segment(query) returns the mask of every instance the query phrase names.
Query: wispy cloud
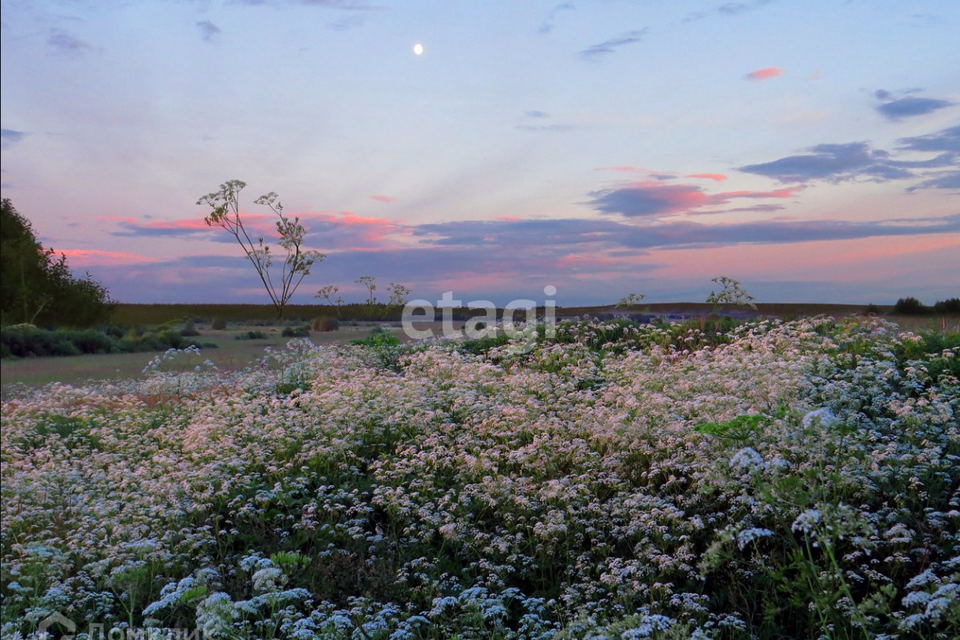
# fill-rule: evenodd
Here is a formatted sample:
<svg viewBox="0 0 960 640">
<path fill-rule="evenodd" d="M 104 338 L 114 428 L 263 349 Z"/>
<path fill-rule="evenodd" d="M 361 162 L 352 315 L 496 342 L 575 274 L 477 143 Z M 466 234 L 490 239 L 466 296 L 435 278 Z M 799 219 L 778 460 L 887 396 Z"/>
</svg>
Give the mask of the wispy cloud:
<svg viewBox="0 0 960 640">
<path fill-rule="evenodd" d="M 381 11 L 386 9 L 385 5 L 371 4 L 363 0 L 233 0 L 235 3 L 250 6 L 258 6 L 269 5 L 278 7 L 292 5 L 298 6 L 313 7 L 351 11 Z"/>
<path fill-rule="evenodd" d="M 219 27 L 209 20 L 196 21 L 196 25 L 200 31 L 201 37 L 205 42 L 212 43 L 216 42 L 217 38 L 222 32 Z"/>
<path fill-rule="evenodd" d="M 397 198 L 389 195 L 381 194 L 375 194 L 368 197 L 373 200 L 384 203 L 392 203 L 397 201 Z"/>
<path fill-rule="evenodd" d="M 835 183 L 859 179 L 878 182 L 925 177 L 924 171 L 957 166 L 957 153 L 948 151 L 926 160 L 896 160 L 889 151 L 873 148 L 867 141 L 841 144 L 821 144 L 808 149 L 806 153 L 784 157 L 770 162 L 739 167 L 740 171 L 771 177 L 783 182 L 804 182 L 819 180 Z M 957 144 L 944 132 L 938 134 L 900 140 L 902 148 L 919 147 L 929 147 L 921 150 L 938 150 L 937 145 Z"/>
<path fill-rule="evenodd" d="M 354 13 L 327 24 L 327 27 L 332 30 L 337 31 L 345 31 L 360 27 L 364 25 L 366 21 L 366 15 L 359 13 Z"/>
<path fill-rule="evenodd" d="M 0 129 L 0 148 L 5 150 L 19 142 L 26 136 L 26 132 L 9 129 Z"/>
<path fill-rule="evenodd" d="M 756 82 L 773 78 L 783 75 L 786 71 L 785 69 L 778 67 L 766 67 L 750 72 L 743 77 L 747 80 Z"/>
<path fill-rule="evenodd" d="M 309 6 L 331 7 L 344 10 L 363 11 L 378 11 L 386 9 L 383 5 L 370 4 L 364 0 L 290 0 L 294 3 Z"/>
<path fill-rule="evenodd" d="M 600 167 L 595 169 L 595 171 L 608 171 L 624 173 L 639 173 L 646 174 L 649 178 L 663 181 L 676 179 L 678 176 L 675 172 L 657 170 L 629 165 L 619 165 L 621 166 Z M 687 178 L 703 179 L 718 182 L 727 180 L 728 176 L 722 173 L 700 172 L 701 173 L 685 174 Z"/>
<path fill-rule="evenodd" d="M 916 191 L 922 189 L 944 189 L 956 191 L 960 191 L 960 171 L 947 172 L 931 178 L 909 188 L 908 191 Z"/>
<path fill-rule="evenodd" d="M 717 12 L 722 15 L 730 16 L 734 16 L 749 12 L 760 8 L 771 3 L 774 0 L 756 0 L 752 2 L 728 2 L 717 7 Z"/>
<path fill-rule="evenodd" d="M 219 234 L 217 227 L 208 226 L 201 217 L 187 219 L 141 222 L 134 218 L 124 217 L 118 217 L 117 222 L 118 230 L 112 231 L 110 235 L 125 237 L 174 237 L 179 238 L 192 237 L 229 242 L 233 242 L 232 238 L 226 234 Z"/>
<path fill-rule="evenodd" d="M 944 217 L 906 221 L 845 221 L 825 220 L 803 221 L 763 221 L 726 224 L 709 224 L 685 220 L 659 224 L 636 224 L 611 220 L 575 219 L 558 219 L 511 221 L 465 221 L 420 225 L 416 233 L 433 236 L 435 243 L 442 246 L 493 247 L 512 253 L 527 245 L 568 246 L 626 247 L 637 249 L 689 248 L 699 246 L 725 246 L 745 244 L 776 244 L 831 240 L 844 240 L 874 237 L 948 233 L 960 232 L 960 213 Z"/>
<path fill-rule="evenodd" d="M 544 19 L 538 29 L 538 33 L 542 35 L 548 34 L 553 30 L 557 16 L 562 12 L 575 9 L 574 5 L 570 3 L 563 3 L 553 8 Z"/>
<path fill-rule="evenodd" d="M 902 138 L 898 140 L 899 145 L 899 149 L 918 151 L 935 152 L 951 152 L 960 154 L 960 124 L 934 133 L 919 136 Z"/>
<path fill-rule="evenodd" d="M 575 126 L 565 123 L 550 123 L 544 122 L 552 118 L 549 114 L 543 111 L 537 110 L 527 110 L 519 119 L 519 121 L 514 128 L 520 130 L 538 132 L 559 132 L 572 130 Z"/>
<path fill-rule="evenodd" d="M 680 21 L 686 24 L 697 22 L 708 18 L 712 15 L 730 18 L 751 12 L 772 3 L 774 0 L 755 0 L 752 2 L 727 2 L 716 7 L 709 12 L 704 10 L 700 10 L 689 13 Z"/>
<path fill-rule="evenodd" d="M 682 23 L 687 24 L 691 23 L 698 22 L 708 17 L 707 13 L 703 11 L 696 11 L 688 14 L 681 20 Z"/>
<path fill-rule="evenodd" d="M 361 216 L 349 211 L 343 211 L 335 214 L 309 212 L 297 214 L 307 231 L 310 243 L 322 242 L 323 246 L 312 246 L 325 251 L 341 251 L 382 249 L 385 243 L 389 245 L 397 244 L 397 239 L 410 234 L 408 227 L 401 222 L 379 218 Z M 216 226 L 208 226 L 201 217 L 172 220 L 142 222 L 123 217 L 117 221 L 117 229 L 110 234 L 121 237 L 164 237 L 212 241 L 231 244 L 236 242 L 232 236 Z M 247 213 L 243 215 L 246 229 L 254 238 L 262 236 L 269 241 L 275 234 L 275 217 L 258 213 Z"/>
<path fill-rule="evenodd" d="M 92 50 L 92 46 L 88 43 L 63 30 L 57 29 L 52 29 L 47 41 L 48 46 L 63 54 L 72 55 L 78 55 Z"/>
<path fill-rule="evenodd" d="M 624 173 L 639 173 L 646 174 L 651 179 L 660 181 L 664 181 L 676 179 L 677 175 L 671 172 L 662 171 L 658 170 L 627 165 L 620 165 L 622 166 L 600 167 L 595 169 L 595 171 L 610 171 Z"/>
<path fill-rule="evenodd" d="M 514 127 L 519 130 L 538 132 L 564 132 L 574 129 L 573 125 L 556 123 L 558 124 L 537 125 L 525 124 L 519 124 Z"/>
<path fill-rule="evenodd" d="M 643 39 L 649 30 L 645 28 L 643 29 L 630 31 L 616 38 L 612 38 L 600 43 L 591 46 L 579 52 L 580 56 L 585 59 L 595 59 L 615 52 L 622 47 L 639 42 Z"/>
<path fill-rule="evenodd" d="M 620 166 L 600 167 L 596 168 L 595 171 L 609 171 L 629 173 L 638 172 L 648 173 L 651 171 L 646 169 L 629 165 L 618 165 Z"/>
<path fill-rule="evenodd" d="M 876 106 L 876 110 L 888 120 L 895 121 L 929 114 L 948 107 L 955 106 L 953 102 L 941 99 L 908 96 L 888 101 Z M 879 99 L 887 99 L 891 96 L 888 92 L 881 90 L 875 93 Z"/>
<path fill-rule="evenodd" d="M 940 153 L 936 158 L 945 158 L 953 161 L 943 163 L 943 170 L 935 170 L 927 172 L 925 180 L 908 188 L 911 192 L 923 189 L 944 189 L 956 191 L 960 191 L 960 126 L 955 126 L 934 133 L 918 136 L 902 138 L 898 140 L 898 149 L 907 151 Z"/>
</svg>

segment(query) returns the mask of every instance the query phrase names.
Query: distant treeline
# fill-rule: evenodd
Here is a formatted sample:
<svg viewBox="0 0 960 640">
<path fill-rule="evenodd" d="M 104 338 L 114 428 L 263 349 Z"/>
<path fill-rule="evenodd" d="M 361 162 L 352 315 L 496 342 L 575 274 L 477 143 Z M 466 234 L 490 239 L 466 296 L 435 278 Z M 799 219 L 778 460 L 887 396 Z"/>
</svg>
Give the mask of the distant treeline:
<svg viewBox="0 0 960 640">
<path fill-rule="evenodd" d="M 211 323 L 218 320 L 232 323 L 270 326 L 307 323 L 319 318 L 335 319 L 341 322 L 400 322 L 403 307 L 398 305 L 370 304 L 357 303 L 338 306 L 319 304 L 286 306 L 283 320 L 276 319 L 272 306 L 252 304 L 117 304 L 110 321 L 115 324 L 127 327 L 177 322 Z M 463 309 L 451 309 L 452 317 L 456 322 L 485 315 L 486 309 Z M 437 321 L 442 320 L 442 311 L 436 308 L 434 316 Z M 503 309 L 497 309 L 497 318 L 502 319 Z M 542 316 L 543 307 L 537 309 Z M 417 319 L 422 320 L 422 316 L 418 314 Z"/>
<path fill-rule="evenodd" d="M 894 306 L 894 313 L 901 315 L 955 314 L 960 314 L 960 298 L 951 298 L 941 301 L 937 301 L 933 306 L 926 306 L 919 300 L 913 297 L 900 298 Z"/>
<path fill-rule="evenodd" d="M 234 324 L 261 325 L 267 326 L 310 323 L 319 318 L 335 319 L 341 323 L 366 322 L 396 322 L 401 319 L 402 307 L 394 305 L 356 303 L 338 306 L 323 304 L 287 305 L 283 320 L 277 320 L 272 306 L 260 304 L 133 304 L 121 303 L 116 305 L 110 320 L 114 324 L 126 327 L 192 321 L 205 324 L 220 320 Z M 823 314 L 844 314 L 865 313 L 908 315 L 918 315 L 939 313 L 960 314 L 960 302 L 955 298 L 938 302 L 929 308 L 911 297 L 898 301 L 897 305 L 856 305 L 813 303 L 758 303 L 758 314 L 785 317 L 796 317 Z M 566 318 L 577 316 L 602 317 L 677 314 L 685 317 L 707 315 L 716 311 L 715 306 L 707 303 L 651 303 L 629 308 L 617 308 L 612 305 L 586 307 L 557 307 L 557 316 Z M 486 309 L 453 309 L 451 313 L 455 322 L 486 315 Z M 442 320 L 441 309 L 435 309 L 435 320 Z M 502 319 L 503 309 L 497 309 L 497 318 Z M 542 315 L 545 309 L 538 306 L 538 314 Z M 731 312 L 732 307 L 722 312 Z"/>
</svg>

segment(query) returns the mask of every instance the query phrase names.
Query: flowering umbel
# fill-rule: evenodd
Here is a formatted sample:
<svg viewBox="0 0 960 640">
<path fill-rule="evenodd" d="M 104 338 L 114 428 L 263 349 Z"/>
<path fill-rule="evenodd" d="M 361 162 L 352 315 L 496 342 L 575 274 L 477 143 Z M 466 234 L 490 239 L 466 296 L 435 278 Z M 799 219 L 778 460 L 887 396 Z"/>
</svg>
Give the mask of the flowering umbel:
<svg viewBox="0 0 960 640">
<path fill-rule="evenodd" d="M 746 306 L 756 311 L 755 298 L 743 289 L 740 282 L 731 278 L 723 276 L 712 279 L 713 282 L 722 286 L 721 292 L 711 292 L 707 299 L 707 302 L 720 306 L 724 304 L 728 304 Z"/>
<path fill-rule="evenodd" d="M 219 191 L 205 195 L 197 201 L 198 205 L 208 205 L 213 211 L 203 219 L 208 226 L 219 225 L 234 236 L 258 274 L 277 312 L 278 317 L 282 317 L 283 310 L 305 277 L 309 275 L 313 264 L 324 259 L 325 255 L 317 251 L 302 249 L 306 232 L 298 217 L 288 218 L 283 212 L 283 205 L 277 201 L 278 195 L 272 191 L 254 200 L 256 204 L 267 206 L 277 216 L 276 227 L 279 245 L 286 253 L 277 283 L 273 279 L 273 256 L 270 246 L 264 243 L 264 237 L 259 237 L 255 243 L 241 218 L 238 196 L 247 183 L 239 180 L 230 180 L 220 185 Z"/>
</svg>

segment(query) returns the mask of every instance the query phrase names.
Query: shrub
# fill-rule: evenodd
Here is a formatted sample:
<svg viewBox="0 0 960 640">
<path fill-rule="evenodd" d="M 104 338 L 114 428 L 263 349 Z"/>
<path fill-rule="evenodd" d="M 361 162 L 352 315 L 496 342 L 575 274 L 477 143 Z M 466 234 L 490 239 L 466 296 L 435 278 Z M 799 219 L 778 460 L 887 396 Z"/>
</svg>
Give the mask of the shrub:
<svg viewBox="0 0 960 640">
<path fill-rule="evenodd" d="M 313 320 L 311 327 L 313 331 L 320 332 L 339 331 L 339 321 L 336 317 L 320 316 Z"/>
<path fill-rule="evenodd" d="M 157 340 L 164 346 L 161 348 L 170 348 L 179 349 L 184 348 L 190 345 L 190 341 L 186 340 L 179 331 L 172 329 L 165 329 L 156 334 Z"/>
<path fill-rule="evenodd" d="M 115 345 L 115 340 L 106 334 L 92 329 L 81 331 L 69 332 L 66 336 L 77 348 L 81 353 L 92 354 L 100 354 L 109 353 Z"/>
<path fill-rule="evenodd" d="M 305 325 L 301 326 L 295 327 L 285 327 L 281 333 L 282 337 L 297 338 L 305 338 L 310 336 L 310 327 Z"/>
<path fill-rule="evenodd" d="M 260 340 L 265 339 L 268 337 L 263 331 L 257 330 L 249 330 L 251 331 L 242 332 L 236 335 L 235 338 L 237 340 Z"/>
<path fill-rule="evenodd" d="M 462 351 L 476 355 L 482 355 L 495 348 L 507 345 L 510 341 L 510 337 L 505 332 L 499 332 L 497 335 L 474 339 L 466 340 L 457 347 Z"/>
<path fill-rule="evenodd" d="M 110 337 L 118 339 L 122 338 L 127 334 L 127 330 L 123 327 L 117 325 L 109 324 L 107 325 L 103 325 L 99 327 L 99 330 Z"/>
<path fill-rule="evenodd" d="M 880 315 L 882 312 L 881 308 L 878 305 L 871 303 L 862 311 L 863 315 Z"/>
<path fill-rule="evenodd" d="M 380 326 L 372 329 L 367 338 L 351 340 L 348 344 L 356 346 L 368 346 L 372 347 L 389 346 L 395 346 L 400 344 L 400 340 L 395 336 L 391 332 L 388 328 Z"/>
<path fill-rule="evenodd" d="M 349 345 L 367 347 L 374 353 L 377 367 L 381 369 L 388 369 L 396 372 L 400 371 L 399 361 L 404 349 L 399 338 L 393 335 L 388 327 L 381 326 L 372 329 L 367 338 L 351 340 Z"/>
<path fill-rule="evenodd" d="M 184 336 L 194 337 L 200 335 L 199 331 L 196 328 L 195 324 L 193 320 L 188 320 L 180 331 L 181 335 Z"/>
<path fill-rule="evenodd" d="M 21 358 L 32 357 L 81 355 L 81 351 L 71 339 L 71 334 L 67 332 L 60 332 L 43 329 L 27 324 L 20 324 L 2 329 L 0 340 L 3 345 L 3 357 L 17 357 Z"/>
<path fill-rule="evenodd" d="M 227 327 L 227 323 L 226 319 L 222 318 L 214 318 L 211 323 L 211 330 L 225 330 Z"/>
<path fill-rule="evenodd" d="M 97 329 L 75 330 L 49 330 L 26 324 L 2 328 L 2 357 L 33 357 L 72 356 L 84 354 L 127 353 L 185 348 L 191 344 L 180 332 L 172 329 L 165 329 L 152 333 L 139 333 L 133 330 L 126 336 L 112 327 Z M 217 346 L 207 344 L 203 346 Z"/>
</svg>

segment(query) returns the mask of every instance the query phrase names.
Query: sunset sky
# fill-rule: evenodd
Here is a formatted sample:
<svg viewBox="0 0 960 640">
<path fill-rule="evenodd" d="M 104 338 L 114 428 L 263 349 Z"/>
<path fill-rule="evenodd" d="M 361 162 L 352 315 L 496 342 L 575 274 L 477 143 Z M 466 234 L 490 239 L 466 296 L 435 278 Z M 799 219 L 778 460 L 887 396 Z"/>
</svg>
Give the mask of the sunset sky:
<svg viewBox="0 0 960 640">
<path fill-rule="evenodd" d="M 307 303 L 320 286 L 336 283 L 349 301 L 361 301 L 360 275 L 403 283 L 418 297 L 436 300 L 446 290 L 465 300 L 544 299 L 543 286 L 554 285 L 558 305 L 609 303 L 635 291 L 654 301 L 704 301 L 720 274 L 738 279 L 760 301 L 891 303 L 910 294 L 928 303 L 960 295 L 960 3 L 956 0 L 758 0 L 726 2 L 679 0 L 548 2 L 265 0 L 201 1 L 3 1 L 2 16 L 2 195 L 32 222 L 43 243 L 65 253 L 75 272 L 90 271 L 121 302 L 268 302 L 254 272 L 226 231 L 205 226 L 198 198 L 228 179 L 244 179 L 243 206 L 251 222 L 270 238 L 270 220 L 253 199 L 271 190 L 308 227 L 307 246 L 327 253 L 293 301 Z"/>
</svg>

